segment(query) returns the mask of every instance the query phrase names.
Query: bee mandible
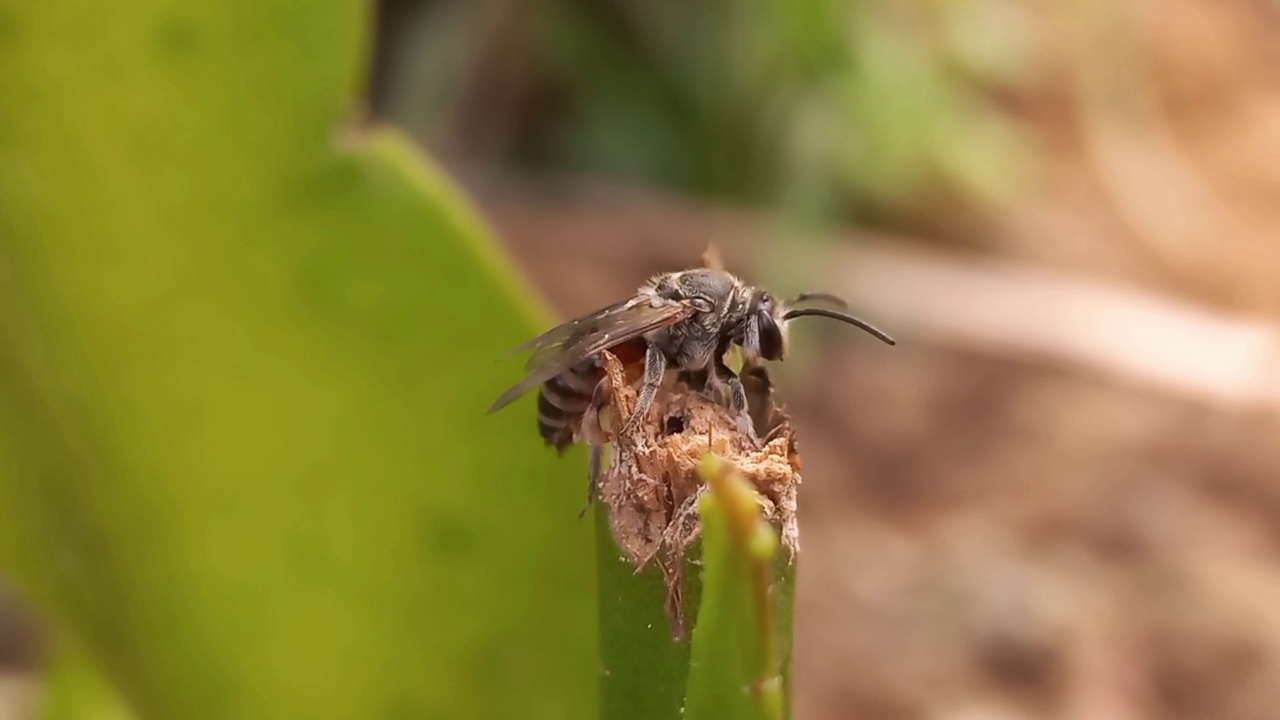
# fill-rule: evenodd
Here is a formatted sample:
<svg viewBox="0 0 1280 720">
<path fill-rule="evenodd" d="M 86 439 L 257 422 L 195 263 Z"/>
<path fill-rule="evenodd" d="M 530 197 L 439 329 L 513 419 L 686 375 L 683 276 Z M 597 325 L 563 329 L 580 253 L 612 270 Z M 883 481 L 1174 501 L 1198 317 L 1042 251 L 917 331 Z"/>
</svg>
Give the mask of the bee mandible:
<svg viewBox="0 0 1280 720">
<path fill-rule="evenodd" d="M 628 435 L 647 414 L 668 370 L 678 370 L 683 377 L 699 377 L 709 389 L 724 396 L 742 431 L 754 436 L 746 391 L 738 375 L 725 363 L 725 355 L 735 346 L 741 349 L 744 372 L 770 361 L 783 361 L 789 345 L 788 324 L 795 319 L 809 316 L 830 318 L 858 327 L 892 346 L 896 342 L 886 333 L 850 314 L 826 307 L 803 307 L 808 302 L 819 301 L 845 308 L 844 300 L 823 292 L 805 292 L 786 299 L 775 298 L 769 291 L 749 285 L 722 268 L 709 250 L 702 268 L 659 274 L 646 281 L 632 297 L 562 323 L 516 348 L 513 352 L 531 351 L 524 378 L 500 396 L 488 410 L 491 414 L 539 386 L 537 419 L 541 438 L 561 453 L 575 442 L 585 439 L 590 447 L 588 503 L 593 498 L 601 472 L 603 432 L 583 417 L 594 418 L 605 401 L 603 368 L 599 358 L 606 349 L 628 369 L 628 378 L 641 381 L 637 405 L 620 432 Z"/>
</svg>

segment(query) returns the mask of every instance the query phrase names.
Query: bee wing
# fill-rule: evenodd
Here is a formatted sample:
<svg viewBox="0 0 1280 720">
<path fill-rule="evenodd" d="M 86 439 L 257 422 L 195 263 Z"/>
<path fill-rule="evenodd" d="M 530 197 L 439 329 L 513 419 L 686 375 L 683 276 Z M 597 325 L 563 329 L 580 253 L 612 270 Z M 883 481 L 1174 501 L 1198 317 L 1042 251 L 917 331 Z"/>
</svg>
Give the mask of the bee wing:
<svg viewBox="0 0 1280 720">
<path fill-rule="evenodd" d="M 557 326 L 522 345 L 520 349 L 533 349 L 532 354 L 525 366 L 527 374 L 522 381 L 505 392 L 489 409 L 490 414 L 503 407 L 527 392 L 596 353 L 687 318 L 692 312 L 692 307 L 685 302 L 669 302 L 655 307 L 645 298 L 634 298 L 573 319 Z"/>
<path fill-rule="evenodd" d="M 575 330 L 586 327 L 588 323 L 595 318 L 610 315 L 625 307 L 634 300 L 632 299 L 601 308 L 582 315 L 558 325 L 510 350 L 503 356 L 508 356 L 542 347 L 549 347 L 556 343 L 557 337 L 562 340 L 564 336 Z M 530 369 L 534 363 L 534 358 L 530 357 L 525 366 L 526 370 Z"/>
<path fill-rule="evenodd" d="M 630 299 L 585 314 L 554 327 L 514 349 L 512 353 L 532 351 L 524 366 L 525 371 L 531 371 L 544 364 L 553 356 L 564 351 L 575 343 L 598 331 L 603 323 L 616 323 L 630 309 L 635 299 Z"/>
</svg>

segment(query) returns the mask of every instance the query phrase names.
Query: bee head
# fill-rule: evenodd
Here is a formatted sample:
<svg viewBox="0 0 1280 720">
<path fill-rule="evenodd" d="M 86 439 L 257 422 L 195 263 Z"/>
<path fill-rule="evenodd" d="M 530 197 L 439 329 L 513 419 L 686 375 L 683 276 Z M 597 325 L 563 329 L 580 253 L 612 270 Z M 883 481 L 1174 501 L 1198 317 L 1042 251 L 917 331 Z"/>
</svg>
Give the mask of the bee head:
<svg viewBox="0 0 1280 720">
<path fill-rule="evenodd" d="M 897 344 L 890 336 L 861 319 L 840 311 L 823 308 L 797 306 L 808 301 L 815 300 L 825 301 L 843 308 L 847 305 L 842 299 L 829 294 L 817 292 L 805 292 L 781 301 L 765 290 L 757 289 L 751 292 L 742 340 L 743 351 L 749 364 L 758 364 L 760 360 L 779 361 L 784 358 L 788 347 L 788 326 L 790 321 L 798 317 L 811 316 L 830 318 L 856 326 L 890 345 Z"/>
</svg>

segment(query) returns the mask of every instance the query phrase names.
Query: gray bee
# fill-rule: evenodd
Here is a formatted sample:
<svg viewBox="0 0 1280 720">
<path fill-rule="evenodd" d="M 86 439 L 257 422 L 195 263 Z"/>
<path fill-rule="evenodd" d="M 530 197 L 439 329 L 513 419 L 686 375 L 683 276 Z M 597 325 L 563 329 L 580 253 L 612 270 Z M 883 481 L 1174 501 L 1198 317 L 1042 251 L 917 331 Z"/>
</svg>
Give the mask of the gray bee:
<svg viewBox="0 0 1280 720">
<path fill-rule="evenodd" d="M 586 439 L 590 447 L 589 503 L 601 472 L 603 437 L 584 417 L 593 417 L 605 401 L 601 352 L 608 350 L 626 367 L 629 380 L 641 380 L 637 406 L 621 431 L 628 434 L 647 413 L 668 370 L 677 370 L 686 381 L 725 397 L 743 432 L 755 435 L 747 394 L 741 380 L 725 362 L 725 356 L 734 345 L 742 350 L 744 373 L 763 366 L 764 361 L 783 361 L 788 349 L 788 322 L 797 318 L 811 316 L 831 318 L 859 327 L 891 346 L 896 342 L 887 334 L 857 317 L 832 309 L 798 306 L 809 301 L 822 301 L 844 307 L 842 299 L 825 293 L 807 292 L 780 301 L 765 290 L 748 285 L 719 266 L 709 251 L 704 267 L 656 275 L 643 284 L 633 297 L 562 323 L 511 351 L 531 351 L 524 379 L 501 395 L 488 410 L 492 414 L 539 385 L 538 428 L 544 441 L 561 453 L 576 441 Z"/>
</svg>

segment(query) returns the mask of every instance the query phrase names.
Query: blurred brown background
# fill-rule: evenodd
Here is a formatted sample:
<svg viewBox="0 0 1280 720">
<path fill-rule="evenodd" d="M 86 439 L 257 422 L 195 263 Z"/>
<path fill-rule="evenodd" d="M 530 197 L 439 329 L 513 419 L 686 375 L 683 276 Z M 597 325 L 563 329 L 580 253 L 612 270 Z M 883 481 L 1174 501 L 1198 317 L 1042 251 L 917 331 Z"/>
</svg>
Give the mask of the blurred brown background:
<svg viewBox="0 0 1280 720">
<path fill-rule="evenodd" d="M 784 377 L 805 450 L 796 676 L 798 718 L 1139 720 L 1149 718 L 1272 718 L 1280 711 L 1280 457 L 1274 320 L 1280 310 L 1280 4 L 1253 0 L 1030 3 L 1026 1 L 718 3 L 608 1 L 445 3 L 386 1 L 372 112 L 410 130 L 468 186 L 502 238 L 561 315 L 611 302 L 654 272 L 691 265 L 711 237 L 724 244 L 732 266 L 755 282 L 838 290 L 901 340 L 890 350 L 855 334 L 808 326 Z"/>
<path fill-rule="evenodd" d="M 724 246 L 732 268 L 756 283 L 841 291 L 860 314 L 898 337 L 895 349 L 830 327 L 805 327 L 782 377 L 805 451 L 796 673 L 798 718 L 1131 720 L 1187 718 L 1260 719 L 1280 716 L 1280 354 L 1274 324 L 1280 301 L 1280 3 L 1268 0 L 961 0 L 710 2 L 619 0 L 382 0 L 368 112 L 408 130 L 470 190 L 501 238 L 559 314 L 575 314 L 626 295 L 649 274 L 693 264 L 712 237 Z M 0 676 L 25 664 L 39 645 L 17 624 L 0 646 Z"/>
</svg>

